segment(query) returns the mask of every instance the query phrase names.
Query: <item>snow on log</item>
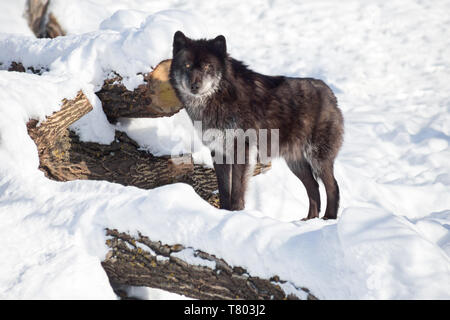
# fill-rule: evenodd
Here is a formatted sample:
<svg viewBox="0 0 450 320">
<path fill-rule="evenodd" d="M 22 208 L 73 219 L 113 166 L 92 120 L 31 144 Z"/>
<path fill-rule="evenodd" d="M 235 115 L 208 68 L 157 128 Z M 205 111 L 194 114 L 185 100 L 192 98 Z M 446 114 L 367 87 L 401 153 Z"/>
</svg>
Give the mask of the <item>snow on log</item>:
<svg viewBox="0 0 450 320">
<path fill-rule="evenodd" d="M 120 117 L 131 117 L 135 118 L 148 117 L 154 118 L 155 117 L 170 116 L 176 113 L 183 107 L 181 103 L 178 99 L 169 81 L 169 74 L 171 59 L 163 61 L 156 66 L 153 71 L 143 76 L 145 83 L 140 85 L 132 91 L 129 90 L 121 83 L 122 77 L 118 75 L 112 78 L 105 80 L 102 89 L 96 93 L 102 103 L 103 109 L 110 122 L 114 122 Z"/>
<path fill-rule="evenodd" d="M 170 116 L 180 111 L 183 107 L 176 95 L 169 81 L 169 74 L 171 59 L 160 62 L 150 73 L 143 75 L 145 82 L 132 91 L 127 89 L 122 82 L 122 77 L 118 74 L 111 78 L 105 79 L 102 88 L 96 94 L 102 103 L 102 108 L 110 122 L 115 123 L 119 117 L 138 118 L 153 118 Z M 11 71 L 24 72 L 28 71 L 37 74 L 41 74 L 49 69 L 40 67 L 30 66 L 25 67 L 21 62 L 13 61 L 6 70 Z"/>
<path fill-rule="evenodd" d="M 152 287 L 199 299 L 216 299 L 277 300 L 305 298 L 313 300 L 318 299 L 305 288 L 298 288 L 276 276 L 269 279 L 264 279 L 250 275 L 244 268 L 231 266 L 225 261 L 203 251 L 185 247 L 179 244 L 169 245 L 154 241 L 145 236 L 132 237 L 125 233 L 121 233 L 116 230 L 107 230 L 108 239 L 107 244 L 110 250 L 102 264 L 109 278 L 111 284 L 118 294 L 124 296 L 119 290 L 125 285 Z"/>
<path fill-rule="evenodd" d="M 149 189 L 163 185 L 178 182 L 185 182 L 191 184 L 198 193 L 206 200 L 215 205 L 218 200 L 213 191 L 217 189 L 217 185 L 214 170 L 193 164 L 190 155 L 184 155 L 178 158 L 162 157 L 156 157 L 144 151 L 140 150 L 138 144 L 122 132 L 116 131 L 115 141 L 108 145 L 80 141 L 77 135 L 67 127 L 93 109 L 85 94 L 80 91 L 74 100 L 64 100 L 61 110 L 48 117 L 38 126 L 37 120 L 30 120 L 27 125 L 28 133 L 37 145 L 40 162 L 40 168 L 48 178 L 59 181 L 67 181 L 81 179 L 102 180 Z"/>
<path fill-rule="evenodd" d="M 147 152 L 140 150 L 138 144 L 123 132 L 116 131 L 114 141 L 108 145 L 80 141 L 77 135 L 68 129 L 71 124 L 92 110 L 92 106 L 84 94 L 80 91 L 74 100 L 64 100 L 61 109 L 49 117 L 38 126 L 36 120 L 30 120 L 27 125 L 29 134 L 38 146 L 40 168 L 48 178 L 59 181 L 67 181 L 81 179 L 102 180 L 149 189 L 172 183 L 183 182 L 190 184 L 199 195 L 214 206 L 218 206 L 217 180 L 213 169 L 192 163 L 191 154 L 186 154 L 174 159 L 168 156 L 156 157 Z M 166 60 L 158 64 L 152 72 L 144 76 L 147 82 L 133 91 L 129 91 L 118 81 L 105 80 L 105 84 L 99 94 L 105 114 L 112 121 L 120 117 L 156 117 L 169 116 L 179 111 L 182 107 L 167 79 L 171 60 Z M 29 71 L 39 74 L 47 70 L 29 66 L 25 67 L 21 62 L 12 62 L 7 70 L 22 72 Z M 254 175 L 270 169 L 270 164 L 256 164 Z"/>
<path fill-rule="evenodd" d="M 67 181 L 79 179 L 104 180 L 128 186 L 134 186 L 145 189 L 149 189 L 172 183 L 180 182 L 189 183 L 201 197 L 213 205 L 218 206 L 217 182 L 214 170 L 197 164 L 193 164 L 191 155 L 187 154 L 174 158 L 167 156 L 157 157 L 140 149 L 138 144 L 123 132 L 116 131 L 115 139 L 110 145 L 88 142 L 82 142 L 75 133 L 68 129 L 68 126 L 92 110 L 92 106 L 84 94 L 80 91 L 74 100 L 64 100 L 61 110 L 50 116 L 38 126 L 37 120 L 30 120 L 27 125 L 28 133 L 37 145 L 40 162 L 40 168 L 48 178 L 59 181 Z M 270 165 L 257 164 L 254 174 L 258 174 L 269 169 Z"/>
</svg>

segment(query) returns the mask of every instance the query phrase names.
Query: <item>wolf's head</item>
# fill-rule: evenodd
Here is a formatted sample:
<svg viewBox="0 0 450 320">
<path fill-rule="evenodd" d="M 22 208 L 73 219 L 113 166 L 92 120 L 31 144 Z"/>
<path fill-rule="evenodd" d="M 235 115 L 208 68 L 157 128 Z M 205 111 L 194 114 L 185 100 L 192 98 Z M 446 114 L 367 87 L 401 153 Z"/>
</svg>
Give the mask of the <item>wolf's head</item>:
<svg viewBox="0 0 450 320">
<path fill-rule="evenodd" d="M 221 35 L 211 40 L 193 40 L 186 37 L 181 31 L 177 31 L 174 35 L 173 44 L 173 57 L 170 74 L 172 85 L 183 95 L 193 98 L 202 98 L 207 97 L 214 93 L 218 87 L 224 71 L 226 58 L 226 42 L 225 37 Z"/>
</svg>

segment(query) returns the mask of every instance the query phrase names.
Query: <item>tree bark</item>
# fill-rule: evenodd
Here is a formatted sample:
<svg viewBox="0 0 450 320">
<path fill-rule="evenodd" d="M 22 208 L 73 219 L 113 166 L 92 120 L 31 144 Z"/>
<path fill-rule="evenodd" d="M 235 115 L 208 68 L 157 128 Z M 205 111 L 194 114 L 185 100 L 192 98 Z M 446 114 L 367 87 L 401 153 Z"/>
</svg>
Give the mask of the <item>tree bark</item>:
<svg viewBox="0 0 450 320">
<path fill-rule="evenodd" d="M 49 70 L 45 67 L 40 67 L 28 66 L 26 69 L 25 67 L 21 62 L 17 62 L 13 61 L 11 63 L 7 69 L 8 71 L 25 72 L 29 71 L 31 73 L 40 75 L 44 72 Z M 0 66 L 1 66 L 5 63 L 0 62 Z"/>
<path fill-rule="evenodd" d="M 127 297 L 121 290 L 122 285 L 141 286 L 157 288 L 198 299 L 221 299 L 272 300 L 299 299 L 296 294 L 286 294 L 279 285 L 287 283 L 276 276 L 268 279 L 252 276 L 243 267 L 231 267 L 226 261 L 208 253 L 178 244 L 172 245 L 162 244 L 140 234 L 136 237 L 132 237 L 128 234 L 108 229 L 106 234 L 111 238 L 106 241 L 110 249 L 102 265 L 108 276 L 112 286 L 120 296 Z M 185 249 L 203 263 L 194 265 L 183 260 L 175 255 Z M 305 288 L 297 288 L 291 284 L 289 285 L 302 296 L 312 300 L 318 299 Z"/>
<path fill-rule="evenodd" d="M 156 157 L 144 151 L 140 150 L 138 144 L 127 136 L 124 132 L 116 131 L 115 140 L 109 145 L 80 141 L 77 135 L 68 129 L 71 124 L 90 111 L 92 107 L 85 95 L 80 91 L 74 100 L 64 100 L 61 110 L 50 116 L 38 126 L 37 120 L 30 120 L 27 125 L 29 135 L 37 145 L 40 162 L 40 168 L 48 178 L 59 181 L 67 181 L 79 179 L 102 180 L 149 189 L 163 185 L 178 182 L 190 183 L 194 188 L 204 199 L 217 206 L 218 200 L 214 191 L 218 188 L 214 170 L 193 164 L 190 153 L 177 158 L 163 157 Z"/>
<path fill-rule="evenodd" d="M 140 85 L 132 91 L 128 90 L 122 83 L 122 77 L 118 75 L 112 78 L 105 80 L 101 90 L 96 93 L 102 103 L 102 107 L 110 122 L 115 123 L 119 117 L 146 118 L 150 117 L 153 118 L 157 117 L 170 116 L 178 112 L 183 107 L 181 103 L 178 99 L 169 81 L 169 74 L 171 59 L 160 62 L 150 73 L 143 75 L 145 83 Z"/>
<path fill-rule="evenodd" d="M 135 118 L 154 118 L 171 116 L 180 111 L 183 107 L 176 95 L 169 81 L 169 74 L 171 59 L 160 62 L 150 73 L 143 75 L 144 83 L 140 85 L 132 91 L 127 89 L 122 82 L 123 78 L 117 74 L 111 78 L 105 79 L 102 88 L 96 94 L 102 103 L 102 107 L 108 119 L 111 123 L 115 123 L 120 117 Z M 25 66 L 20 62 L 13 61 L 7 68 L 8 71 L 26 72 L 27 71 L 37 74 L 41 74 L 49 69 L 45 67 Z M 4 64 L 0 61 L 0 65 Z"/>
<path fill-rule="evenodd" d="M 116 131 L 115 140 L 109 145 L 80 141 L 77 135 L 68 129 L 71 124 L 92 110 L 92 106 L 84 94 L 80 91 L 74 100 L 64 100 L 61 110 L 50 116 L 38 126 L 37 120 L 30 120 L 27 125 L 29 135 L 37 145 L 40 162 L 40 168 L 48 178 L 59 181 L 67 181 L 79 179 L 102 180 L 148 189 L 172 183 L 181 182 L 190 184 L 199 195 L 211 204 L 217 207 L 219 202 L 217 192 L 218 187 L 214 170 L 197 164 L 193 164 L 191 155 L 187 154 L 176 158 L 172 158 L 168 156 L 158 157 L 139 149 L 139 145 L 123 132 Z M 255 169 L 255 175 L 268 170 L 271 166 L 258 164 Z"/>
<path fill-rule="evenodd" d="M 27 19 L 29 27 L 38 38 L 53 38 L 65 35 L 64 31 L 60 25 L 57 19 L 49 10 L 50 0 L 28 0 L 26 6 L 25 15 Z"/>
</svg>

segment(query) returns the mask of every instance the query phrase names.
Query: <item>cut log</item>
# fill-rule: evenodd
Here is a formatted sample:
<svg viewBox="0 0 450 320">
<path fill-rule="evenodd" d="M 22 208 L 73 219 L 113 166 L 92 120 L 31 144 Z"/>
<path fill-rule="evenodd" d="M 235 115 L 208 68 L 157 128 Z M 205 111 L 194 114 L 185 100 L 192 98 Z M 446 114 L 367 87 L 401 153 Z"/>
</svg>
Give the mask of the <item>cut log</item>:
<svg viewBox="0 0 450 320">
<path fill-rule="evenodd" d="M 64 99 L 61 110 L 46 118 L 45 122 L 37 128 L 37 120 L 32 120 L 27 124 L 29 134 L 37 145 L 40 159 L 41 159 L 45 156 L 45 152 L 49 150 L 55 150 L 56 144 L 60 141 L 62 136 L 66 133 L 68 127 L 82 116 L 92 110 L 92 106 L 86 96 L 80 90 L 74 100 L 70 100 Z"/>
<path fill-rule="evenodd" d="M 140 85 L 132 91 L 128 90 L 122 83 L 122 77 L 118 75 L 105 81 L 101 90 L 96 93 L 102 103 L 102 107 L 110 122 L 115 123 L 119 117 L 124 117 L 141 118 L 170 116 L 178 112 L 183 107 L 181 103 L 178 99 L 169 81 L 169 73 L 171 60 L 164 60 L 156 66 L 154 70 L 148 74 L 144 75 L 144 79 L 145 83 Z"/>
<path fill-rule="evenodd" d="M 109 145 L 80 141 L 77 135 L 68 129 L 71 124 L 92 110 L 92 106 L 84 94 L 80 91 L 74 100 L 64 100 L 61 110 L 50 116 L 38 126 L 37 120 L 30 120 L 27 125 L 29 134 L 37 145 L 40 162 L 40 168 L 48 178 L 59 181 L 67 181 L 79 179 L 102 180 L 148 189 L 172 183 L 183 182 L 190 184 L 199 195 L 214 206 L 218 206 L 217 185 L 217 180 L 213 169 L 193 164 L 190 153 L 173 159 L 169 156 L 157 157 L 139 149 L 139 145 L 123 132 L 116 131 L 115 140 Z M 271 165 L 257 165 L 255 169 L 256 174 L 269 169 Z"/>
<path fill-rule="evenodd" d="M 218 207 L 217 182 L 216 177 L 213 169 L 193 164 L 189 153 L 178 158 L 164 157 L 156 157 L 144 151 L 140 150 L 138 144 L 127 136 L 124 132 L 116 131 L 114 141 L 109 145 L 85 142 L 80 141 L 77 135 L 68 129 L 71 124 L 89 112 L 92 108 L 89 101 L 83 93 L 79 92 L 74 100 L 64 100 L 61 110 L 46 119 L 39 127 L 36 120 L 30 120 L 27 126 L 29 134 L 38 146 L 40 162 L 40 169 L 51 179 L 59 181 L 67 181 L 81 179 L 102 180 L 149 189 L 176 182 L 184 182 L 190 184 L 199 195 L 213 205 Z M 168 81 L 168 72 L 170 68 L 170 59 L 161 63 L 146 77 L 147 83 L 133 92 L 125 89 L 123 85 L 105 82 L 104 88 L 100 96 L 103 100 L 104 110 L 108 117 L 114 119 L 121 117 L 135 117 L 139 115 L 143 117 L 168 116 L 181 109 L 181 105 Z M 12 62 L 8 70 L 24 72 L 26 68 L 19 62 Z M 267 170 L 271 166 L 259 164 L 255 167 L 255 175 Z M 149 97 L 150 105 L 146 105 L 139 100 L 141 96 Z M 35 73 L 41 73 L 43 69 L 36 69 L 28 65 L 27 69 Z M 118 87 L 127 91 L 122 95 L 118 94 Z"/>
<path fill-rule="evenodd" d="M 116 139 L 109 145 L 80 141 L 77 135 L 67 129 L 71 124 L 90 111 L 92 107 L 85 95 L 80 91 L 74 100 L 64 100 L 61 110 L 50 116 L 38 126 L 37 120 L 30 120 L 27 125 L 29 134 L 36 144 L 38 149 L 41 170 L 51 179 L 59 181 L 68 181 L 78 179 L 102 180 L 149 189 L 163 185 L 178 182 L 190 183 L 202 197 L 216 205 L 217 201 L 213 191 L 217 189 L 214 170 L 193 164 L 190 155 L 185 155 L 179 158 L 161 157 L 156 157 L 139 149 L 139 145 L 122 132 L 116 130 Z"/>
<path fill-rule="evenodd" d="M 111 123 L 115 123 L 117 119 L 122 117 L 133 118 L 147 118 L 168 117 L 180 111 L 183 107 L 176 95 L 169 81 L 169 74 L 171 59 L 160 62 L 150 73 L 143 75 L 145 82 L 132 91 L 129 90 L 123 85 L 121 76 L 117 74 L 113 77 L 105 80 L 101 89 L 96 94 L 102 103 L 102 107 L 108 119 Z M 26 72 L 27 71 L 37 74 L 41 74 L 49 69 L 45 67 L 31 66 L 24 66 L 21 62 L 14 61 L 9 64 L 8 71 Z M 0 65 L 4 63 L 0 62 Z"/>
<path fill-rule="evenodd" d="M 121 289 L 124 285 L 129 286 L 140 286 L 156 288 L 198 299 L 220 299 L 273 300 L 296 299 L 303 297 L 313 300 L 318 299 L 305 288 L 296 288 L 293 284 L 288 284 L 298 295 L 285 293 L 280 286 L 287 283 L 275 276 L 270 279 L 265 279 L 250 275 L 243 267 L 232 267 L 225 261 L 203 251 L 185 247 L 179 244 L 169 245 L 153 241 L 145 236 L 132 237 L 125 233 L 121 233 L 116 230 L 107 230 L 109 251 L 106 258 L 102 263 L 112 286 L 120 296 L 124 295 Z M 195 256 L 197 261 L 204 261 L 195 265 L 188 263 L 176 255 L 184 250 Z"/>
</svg>

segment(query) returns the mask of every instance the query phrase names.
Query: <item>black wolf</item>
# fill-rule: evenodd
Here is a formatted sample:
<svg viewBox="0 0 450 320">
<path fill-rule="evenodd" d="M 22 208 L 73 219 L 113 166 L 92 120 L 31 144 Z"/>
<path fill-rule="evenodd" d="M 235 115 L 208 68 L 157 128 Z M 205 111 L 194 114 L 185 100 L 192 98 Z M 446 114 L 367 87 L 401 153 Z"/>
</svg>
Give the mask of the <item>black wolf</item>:
<svg viewBox="0 0 450 320">
<path fill-rule="evenodd" d="M 304 183 L 309 199 L 309 210 L 307 219 L 319 217 L 320 207 L 319 187 L 316 178 L 320 178 L 326 186 L 327 204 L 324 219 L 336 219 L 339 203 L 339 188 L 334 176 L 333 169 L 334 161 L 342 144 L 344 127 L 342 114 L 338 107 L 336 98 L 331 90 L 323 81 L 311 78 L 292 78 L 281 76 L 268 76 L 254 72 L 241 62 L 230 57 L 227 53 L 225 37 L 221 35 L 211 40 L 202 39 L 196 40 L 189 39 L 182 32 L 176 31 L 173 41 L 173 57 L 170 73 L 170 80 L 179 99 L 183 103 L 188 114 L 193 121 L 201 121 L 202 130 L 215 129 L 223 132 L 228 129 L 253 129 L 257 131 L 264 130 L 278 129 L 279 137 L 279 155 L 283 157 L 294 174 Z M 252 152 L 247 141 L 245 141 L 245 163 L 230 163 L 216 161 L 214 165 L 218 180 L 220 202 L 221 208 L 232 210 L 242 210 L 244 206 L 244 197 L 249 174 L 253 168 L 249 165 Z M 217 152 L 221 152 L 221 156 L 226 157 L 226 152 L 209 145 L 212 154 L 217 160 Z"/>
</svg>

